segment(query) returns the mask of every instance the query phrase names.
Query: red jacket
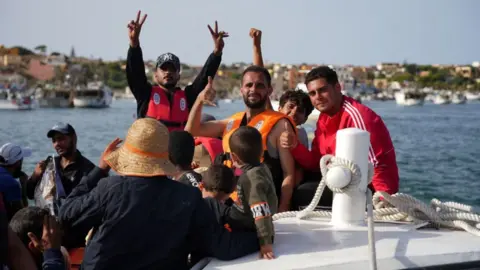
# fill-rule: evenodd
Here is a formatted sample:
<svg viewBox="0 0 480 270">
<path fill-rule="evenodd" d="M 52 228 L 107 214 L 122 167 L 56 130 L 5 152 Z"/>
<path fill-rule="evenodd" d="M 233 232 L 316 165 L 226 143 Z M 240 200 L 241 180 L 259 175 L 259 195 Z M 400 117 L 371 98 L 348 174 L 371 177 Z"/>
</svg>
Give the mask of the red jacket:
<svg viewBox="0 0 480 270">
<path fill-rule="evenodd" d="M 375 191 L 384 191 L 390 194 L 398 192 L 399 186 L 399 176 L 394 147 L 388 130 L 381 118 L 374 111 L 351 98 L 344 96 L 342 107 L 338 113 L 332 117 L 325 114 L 321 114 L 318 120 L 314 139 L 312 143 L 312 150 L 310 151 L 299 142 L 296 148 L 292 149 L 291 152 L 297 162 L 306 169 L 315 170 L 319 170 L 319 161 L 321 157 L 326 154 L 335 154 L 336 138 L 336 132 L 341 129 L 349 128 L 353 127 L 368 131 L 370 135 L 371 144 L 369 150 L 369 161 L 373 164 L 375 169 L 372 184 Z"/>
</svg>

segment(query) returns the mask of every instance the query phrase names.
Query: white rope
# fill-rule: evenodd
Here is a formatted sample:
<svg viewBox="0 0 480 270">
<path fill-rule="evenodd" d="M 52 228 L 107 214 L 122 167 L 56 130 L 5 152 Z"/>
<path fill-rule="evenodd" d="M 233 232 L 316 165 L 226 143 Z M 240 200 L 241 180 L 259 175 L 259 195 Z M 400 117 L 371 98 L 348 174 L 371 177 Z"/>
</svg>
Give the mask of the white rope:
<svg viewBox="0 0 480 270">
<path fill-rule="evenodd" d="M 385 192 L 381 191 L 376 192 L 372 198 L 370 189 L 367 188 L 367 210 L 368 232 L 370 256 L 371 269 L 377 269 L 373 224 L 373 221 L 401 221 L 419 223 L 423 223 L 427 222 L 436 227 L 444 227 L 463 230 L 477 236 L 480 236 L 480 209 L 468 205 L 455 202 L 442 202 L 437 199 L 432 199 L 429 205 L 407 194 L 399 193 L 391 195 Z M 306 208 L 301 211 L 294 211 L 278 213 L 273 216 L 273 220 L 277 220 L 285 218 L 296 217 L 299 219 L 305 219 L 315 217 L 331 217 L 331 211 L 315 211 L 324 189 L 327 184 L 325 178 L 329 169 L 338 166 L 349 169 L 352 177 L 348 185 L 342 188 L 328 187 L 335 193 L 344 193 L 357 188 L 361 178 L 361 173 L 357 165 L 350 161 L 329 155 L 325 155 L 320 161 L 320 167 L 322 174 L 322 178 L 317 188 L 314 196 L 311 202 Z M 373 172 L 373 166 L 369 163 L 368 177 L 367 178 L 368 183 L 372 182 Z M 372 212 L 372 204 L 375 209 Z"/>
<path fill-rule="evenodd" d="M 373 195 L 373 205 L 375 209 L 373 213 L 375 221 L 400 221 L 420 223 L 429 221 L 432 225 L 464 230 L 477 236 L 480 236 L 480 209 L 467 205 L 455 202 L 442 202 L 437 199 L 433 199 L 429 205 L 407 194 L 399 193 L 391 195 L 385 192 L 379 191 Z M 331 211 L 315 211 L 324 189 L 326 185 L 325 177 L 329 169 L 339 166 L 349 169 L 352 174 L 352 178 L 349 184 L 343 188 L 328 187 L 335 193 L 342 193 L 358 187 L 360 180 L 361 173 L 357 165 L 350 161 L 329 155 L 325 155 L 320 161 L 320 166 L 323 177 L 310 204 L 306 208 L 301 211 L 294 211 L 275 214 L 272 218 L 275 220 L 292 217 L 296 217 L 300 219 L 305 219 L 315 217 L 331 217 Z M 368 183 L 370 183 L 373 175 L 373 168 L 370 163 L 369 170 Z"/>
</svg>

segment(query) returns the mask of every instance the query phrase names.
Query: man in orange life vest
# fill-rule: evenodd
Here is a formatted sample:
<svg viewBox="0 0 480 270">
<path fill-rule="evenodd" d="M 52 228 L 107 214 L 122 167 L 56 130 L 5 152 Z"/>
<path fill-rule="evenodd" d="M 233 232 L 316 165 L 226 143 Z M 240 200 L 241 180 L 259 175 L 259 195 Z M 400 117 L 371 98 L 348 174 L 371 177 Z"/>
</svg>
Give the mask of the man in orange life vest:
<svg viewBox="0 0 480 270">
<path fill-rule="evenodd" d="M 269 73 L 265 68 L 257 66 L 249 66 L 242 74 L 242 80 L 241 93 L 247 108 L 245 112 L 239 112 L 226 119 L 201 123 L 200 119 L 203 103 L 215 95 L 210 78 L 204 91 L 198 96 L 197 100 L 193 106 L 185 130 L 189 131 L 193 136 L 214 137 L 222 137 L 223 145 L 223 150 L 228 158 L 230 150 L 229 143 L 229 138 L 234 131 L 241 126 L 251 126 L 257 128 L 262 135 L 263 146 L 264 150 L 263 162 L 269 167 L 273 177 L 277 195 L 279 199 L 279 212 L 288 211 L 290 207 L 290 203 L 295 181 L 295 162 L 289 150 L 281 147 L 279 139 L 283 131 L 296 132 L 295 125 L 290 117 L 282 113 L 266 109 L 265 105 L 269 97 L 273 90 L 271 84 L 271 77 Z M 227 160 L 225 165 L 232 167 L 231 161 Z"/>
<path fill-rule="evenodd" d="M 130 44 L 127 59 L 126 72 L 128 84 L 137 102 L 137 118 L 151 117 L 160 121 L 170 130 L 183 130 L 187 120 L 190 109 L 199 93 L 201 92 L 207 83 L 207 78 L 216 74 L 220 64 L 224 43 L 223 38 L 229 35 L 221 30 L 219 33 L 217 22 L 215 22 L 215 30 L 208 26 L 215 44 L 215 48 L 202 69 L 191 85 L 187 86 L 183 92 L 176 85 L 180 78 L 180 62 L 178 57 L 171 53 L 166 53 L 159 56 L 157 60 L 155 73 L 154 74 L 155 80 L 158 85 L 152 86 L 147 80 L 142 53 L 139 43 L 139 35 L 147 16 L 146 13 L 140 21 L 140 10 L 137 15 L 136 21 L 131 21 L 128 25 Z"/>
</svg>

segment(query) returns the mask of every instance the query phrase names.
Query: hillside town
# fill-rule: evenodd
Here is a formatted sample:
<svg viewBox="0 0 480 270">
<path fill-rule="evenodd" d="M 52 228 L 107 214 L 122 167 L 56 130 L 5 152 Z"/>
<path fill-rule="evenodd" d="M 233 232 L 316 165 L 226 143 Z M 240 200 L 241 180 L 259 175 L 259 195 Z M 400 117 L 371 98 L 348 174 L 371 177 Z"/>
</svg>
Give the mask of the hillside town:
<svg viewBox="0 0 480 270">
<path fill-rule="evenodd" d="M 9 48 L 0 44 L 0 98 L 8 98 L 9 93 L 23 93 L 36 99 L 43 106 L 73 106 L 74 97 L 85 96 L 100 97 L 110 95 L 114 98 L 133 98 L 128 88 L 125 72 L 126 60 L 112 61 L 104 61 L 100 58 L 96 59 L 77 56 L 73 46 L 69 54 L 51 51 L 44 45 L 39 45 L 33 49 L 18 46 Z M 297 64 L 265 63 L 272 76 L 273 100 L 279 97 L 284 90 L 298 88 L 307 90 L 303 83 L 305 75 L 313 68 L 320 65 L 328 65 L 336 70 L 343 89 L 348 93 L 366 99 L 393 100 L 397 91 L 407 89 L 411 92 L 425 92 L 422 98 L 430 98 L 425 94 L 441 91 L 440 98 L 457 93 L 465 93 L 470 99 L 477 99 L 480 88 L 480 62 L 476 61 L 468 65 L 422 65 L 411 63 L 380 63 L 370 66 L 357 66 L 351 65 L 337 66 L 326 63 L 310 64 L 305 63 Z M 218 99 L 235 99 L 239 97 L 239 90 L 241 73 L 250 63 L 243 63 L 222 64 L 218 70 L 215 82 Z M 201 66 L 182 65 L 180 86 L 188 85 L 200 70 Z M 153 77 L 154 61 L 149 60 L 144 63 L 148 79 Z M 109 89 L 108 92 L 92 89 L 92 85 Z M 45 101 L 48 96 L 56 100 Z M 100 106 L 106 105 L 103 100 Z M 431 96 L 432 101 L 437 97 Z"/>
</svg>

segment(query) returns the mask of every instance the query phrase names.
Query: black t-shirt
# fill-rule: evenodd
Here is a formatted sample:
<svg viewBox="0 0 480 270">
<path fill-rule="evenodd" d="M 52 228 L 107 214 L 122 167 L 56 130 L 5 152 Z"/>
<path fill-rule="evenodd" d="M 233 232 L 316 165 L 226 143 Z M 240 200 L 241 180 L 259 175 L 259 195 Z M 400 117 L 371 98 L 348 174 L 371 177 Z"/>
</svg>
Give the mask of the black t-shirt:
<svg viewBox="0 0 480 270">
<path fill-rule="evenodd" d="M 193 186 L 194 187 L 198 187 L 200 183 L 202 180 L 202 176 L 194 171 L 190 171 L 186 172 L 180 177 L 176 180 L 184 184 Z"/>
</svg>

